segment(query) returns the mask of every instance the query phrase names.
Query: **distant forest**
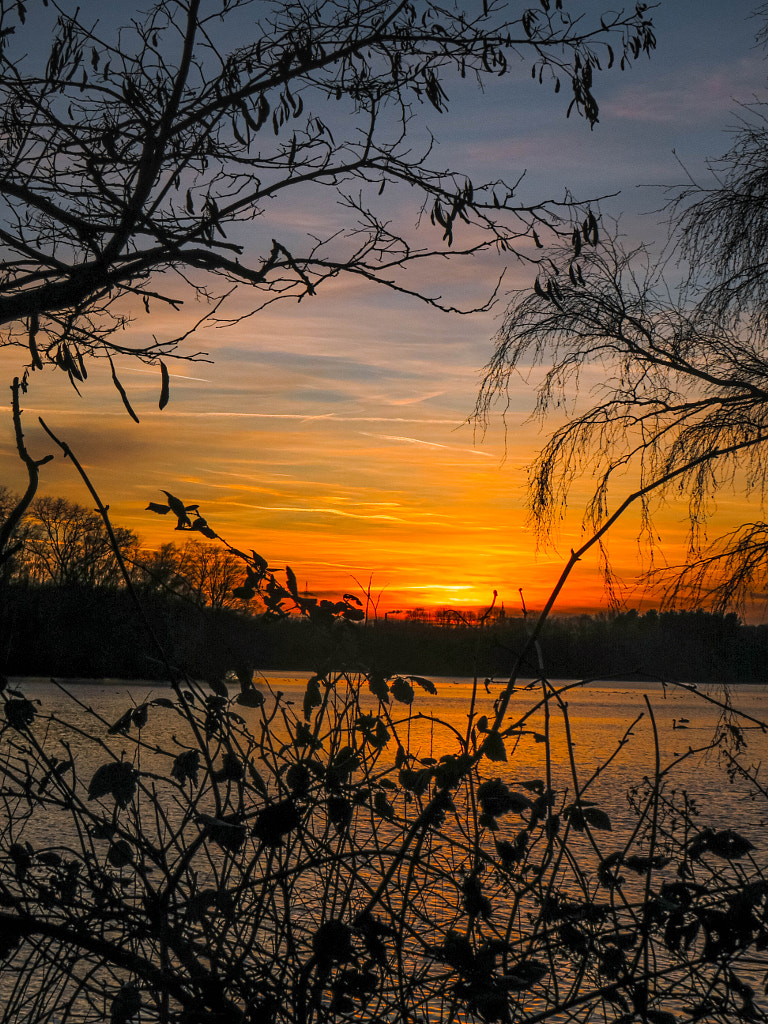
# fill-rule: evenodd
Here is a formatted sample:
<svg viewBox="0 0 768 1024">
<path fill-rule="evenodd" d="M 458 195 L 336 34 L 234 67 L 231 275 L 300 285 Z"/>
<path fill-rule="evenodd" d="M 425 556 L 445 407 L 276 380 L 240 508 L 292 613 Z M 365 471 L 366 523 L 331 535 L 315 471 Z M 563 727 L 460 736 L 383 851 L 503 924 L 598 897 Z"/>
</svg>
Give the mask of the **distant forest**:
<svg viewBox="0 0 768 1024">
<path fill-rule="evenodd" d="M 242 563 L 222 546 L 196 540 L 145 551 L 133 531 L 120 529 L 116 533 L 136 589 L 172 665 L 200 678 L 220 678 L 229 670 L 318 672 L 325 668 L 324 659 L 342 660 L 350 668 L 374 669 L 385 676 L 400 674 L 504 678 L 526 641 L 526 620 L 498 615 L 482 624 L 446 609 L 428 619 L 418 608 L 403 618 L 382 618 L 364 623 L 326 620 L 268 619 L 232 594 L 242 581 Z M 0 671 L 8 675 L 161 679 L 164 672 L 121 579 L 97 514 L 62 498 L 39 498 L 25 520 L 16 555 L 0 572 Z M 685 681 L 768 682 L 768 626 L 745 626 L 735 614 L 717 615 L 701 611 L 628 613 L 552 618 L 546 625 L 540 645 L 546 673 L 553 678 L 613 677 L 622 679 L 656 677 Z M 0 488 L 0 521 L 14 497 Z M 539 668 L 532 663 L 523 674 L 536 676 Z"/>
<path fill-rule="evenodd" d="M 334 623 L 334 627 L 293 618 L 272 620 L 227 608 L 201 607 L 183 599 L 145 593 L 143 601 L 172 664 L 199 678 L 221 678 L 230 669 L 320 671 L 334 649 L 349 668 L 372 668 L 387 676 L 399 674 L 505 677 L 523 644 L 527 626 L 521 617 L 479 627 L 391 619 L 365 623 Z M 622 679 L 660 677 L 683 681 L 768 682 L 768 626 L 744 626 L 735 615 L 715 615 L 704 612 L 629 613 L 553 618 L 546 626 L 541 645 L 546 673 L 553 678 L 610 677 Z M 4 674 L 71 677 L 162 678 L 163 671 L 124 588 L 29 584 L 3 587 L 0 609 L 2 668 Z M 533 663 L 524 674 L 536 677 L 538 670 Z"/>
</svg>

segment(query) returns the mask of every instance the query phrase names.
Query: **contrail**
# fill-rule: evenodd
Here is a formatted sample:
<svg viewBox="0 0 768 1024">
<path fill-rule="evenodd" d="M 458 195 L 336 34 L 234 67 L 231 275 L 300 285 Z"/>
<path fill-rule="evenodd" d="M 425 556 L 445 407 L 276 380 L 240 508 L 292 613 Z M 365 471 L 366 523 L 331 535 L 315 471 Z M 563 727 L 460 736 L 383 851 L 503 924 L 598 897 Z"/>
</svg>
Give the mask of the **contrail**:
<svg viewBox="0 0 768 1024">
<path fill-rule="evenodd" d="M 156 371 L 147 369 L 143 369 L 124 365 L 120 365 L 118 368 L 129 372 L 140 373 L 144 373 L 156 375 Z M 211 379 L 203 378 L 199 378 L 173 373 L 169 373 L 169 376 L 178 379 L 205 382 L 211 382 Z"/>
<path fill-rule="evenodd" d="M 364 436 L 375 437 L 385 439 L 438 448 L 456 452 L 461 452 L 492 458 L 495 457 L 489 453 L 473 449 L 460 448 L 400 435 L 388 435 L 363 431 L 358 432 Z"/>
</svg>

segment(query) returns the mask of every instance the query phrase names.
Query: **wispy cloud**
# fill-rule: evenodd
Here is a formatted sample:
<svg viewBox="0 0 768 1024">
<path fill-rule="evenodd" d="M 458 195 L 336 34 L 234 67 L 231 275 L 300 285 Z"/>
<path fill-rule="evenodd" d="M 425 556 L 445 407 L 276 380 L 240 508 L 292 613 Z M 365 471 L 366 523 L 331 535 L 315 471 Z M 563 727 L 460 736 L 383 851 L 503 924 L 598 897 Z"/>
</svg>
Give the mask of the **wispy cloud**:
<svg viewBox="0 0 768 1024">
<path fill-rule="evenodd" d="M 393 406 L 406 406 L 428 401 L 446 395 L 446 390 L 441 390 L 412 396 L 398 397 L 394 397 L 391 395 L 378 395 L 372 396 L 373 400 L 377 400 Z"/>
<path fill-rule="evenodd" d="M 749 102 L 758 88 L 763 93 L 765 78 L 765 60 L 756 56 L 748 56 L 734 62 L 715 66 L 691 65 L 684 81 L 671 72 L 659 78 L 649 87 L 646 83 L 641 89 L 634 87 L 630 79 L 616 95 L 603 103 L 602 107 L 607 116 L 633 121 L 675 124 L 685 123 L 688 130 L 695 123 L 711 126 L 714 118 L 727 118 L 739 100 Z"/>
<path fill-rule="evenodd" d="M 458 592 L 473 589 L 471 585 L 447 585 L 443 583 L 433 583 L 413 586 L 402 586 L 398 588 L 403 591 L 439 591 Z"/>
<path fill-rule="evenodd" d="M 397 435 L 379 434 L 369 433 L 371 432 L 360 431 L 359 433 L 364 436 L 374 437 L 382 439 L 403 442 L 428 447 L 445 449 L 447 446 L 440 443 L 432 442 L 410 437 Z"/>
<path fill-rule="evenodd" d="M 413 423 L 429 425 L 457 427 L 462 425 L 464 421 L 457 418 L 425 418 L 421 416 L 406 417 L 381 415 L 375 416 L 353 415 L 330 413 L 316 415 L 304 413 L 278 413 L 223 411 L 190 409 L 182 410 L 145 411 L 140 409 L 142 419 L 151 420 L 189 419 L 197 421 L 205 419 L 260 420 L 296 421 L 300 423 L 316 421 L 333 421 L 341 423 Z M 83 410 L 75 407 L 45 408 L 30 404 L 25 408 L 28 413 L 45 413 L 49 415 L 68 416 L 83 420 Z M 123 408 L 99 409 L 99 418 L 108 417 L 124 421 L 127 417 Z"/>
<path fill-rule="evenodd" d="M 496 457 L 488 453 L 472 448 L 460 448 L 440 443 L 428 441 L 407 436 L 382 434 L 360 431 L 361 435 L 427 447 L 441 449 L 454 452 L 459 451 L 469 454 L 492 458 Z"/>
<path fill-rule="evenodd" d="M 275 506 L 249 505 L 243 506 L 261 511 L 276 512 L 284 512 L 298 514 L 311 514 L 328 515 L 361 520 L 383 520 L 404 523 L 405 519 L 380 513 L 370 514 L 364 514 L 354 513 L 332 508 L 297 506 Z"/>
</svg>

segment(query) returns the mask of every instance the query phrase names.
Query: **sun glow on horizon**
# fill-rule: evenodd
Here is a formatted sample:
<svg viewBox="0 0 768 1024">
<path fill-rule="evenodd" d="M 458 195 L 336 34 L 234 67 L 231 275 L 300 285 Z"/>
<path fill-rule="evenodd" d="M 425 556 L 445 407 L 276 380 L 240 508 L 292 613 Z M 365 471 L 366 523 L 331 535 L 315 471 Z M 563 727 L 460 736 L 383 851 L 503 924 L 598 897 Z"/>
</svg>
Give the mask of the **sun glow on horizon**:
<svg viewBox="0 0 768 1024">
<path fill-rule="evenodd" d="M 129 422 L 116 404 L 110 381 L 98 381 L 75 403 L 61 383 L 39 374 L 24 413 L 27 443 L 37 458 L 51 448 L 35 420 L 40 412 L 81 458 L 117 524 L 133 529 L 147 547 L 186 542 L 192 535 L 174 530 L 172 521 L 146 511 L 149 502 L 163 500 L 162 489 L 196 504 L 215 531 L 236 548 L 259 552 L 277 572 L 289 564 L 307 593 L 336 598 L 342 593 L 370 594 L 380 614 L 407 608 L 450 608 L 481 613 L 495 601 L 510 615 L 543 607 L 571 551 L 585 540 L 578 511 L 593 483 L 588 477 L 576 485 L 572 514 L 560 524 L 553 545 L 539 551 L 525 515 L 527 468 L 541 442 L 534 425 L 521 420 L 506 436 L 498 427 L 485 436 L 478 459 L 471 425 L 442 397 L 431 397 L 418 426 L 419 443 L 402 442 L 400 434 L 362 433 L 335 416 L 259 422 L 232 430 L 227 419 L 199 415 L 202 403 L 215 413 L 220 402 L 246 404 L 254 382 L 240 363 L 211 366 L 211 384 L 189 383 L 172 395 L 173 416 L 158 412 L 152 378 L 131 394 L 142 423 Z M 573 570 L 556 607 L 561 612 L 600 611 L 608 605 L 595 551 Z M 611 532 L 610 549 L 618 573 L 631 582 L 639 569 L 638 518 L 633 512 Z M 91 499 L 65 459 L 57 458 L 46 467 L 40 493 L 63 496 L 90 506 Z M 685 534 L 681 508 L 669 507 L 657 523 L 669 563 L 683 559 Z M 6 485 L 21 491 L 24 474 L 11 445 L 0 449 Z M 273 416 L 295 400 L 277 380 L 273 385 Z M 627 592 L 630 603 L 651 606 L 654 596 L 638 590 Z M 368 411 L 365 394 L 357 405 L 345 404 L 346 414 Z M 464 396 L 469 397 L 475 375 L 467 369 Z M 724 510 L 735 523 L 742 509 L 736 505 Z"/>
</svg>

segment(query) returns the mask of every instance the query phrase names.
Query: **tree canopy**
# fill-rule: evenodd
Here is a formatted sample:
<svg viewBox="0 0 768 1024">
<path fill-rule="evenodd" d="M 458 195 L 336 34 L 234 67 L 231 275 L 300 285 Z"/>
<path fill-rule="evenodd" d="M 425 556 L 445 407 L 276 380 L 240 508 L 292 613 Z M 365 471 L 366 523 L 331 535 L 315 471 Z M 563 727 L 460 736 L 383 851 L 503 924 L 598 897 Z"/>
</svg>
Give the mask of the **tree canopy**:
<svg viewBox="0 0 768 1024">
<path fill-rule="evenodd" d="M 155 364 L 174 352 L 195 326 L 192 317 L 180 318 L 178 335 L 149 337 L 128 339 L 123 329 L 133 319 L 179 308 L 193 296 L 203 300 L 201 320 L 245 316 L 280 298 L 302 299 L 339 274 L 352 274 L 419 297 L 443 309 L 452 302 L 415 286 L 403 271 L 435 255 L 496 247 L 520 255 L 519 240 L 563 229 L 563 203 L 545 199 L 533 207 L 518 201 L 515 182 L 471 182 L 464 174 L 432 164 L 431 135 L 421 113 L 444 114 L 463 77 L 476 82 L 509 74 L 524 60 L 540 83 L 566 94 L 565 107 L 596 123 L 595 73 L 614 64 L 624 66 L 656 45 L 646 4 L 589 19 L 559 0 L 527 9 L 505 0 L 452 7 L 428 0 L 349 0 L 305 3 L 244 0 L 163 0 L 121 25 L 112 13 L 97 20 L 72 5 L 35 6 L 34 18 L 21 1 L 4 5 L 0 17 L 2 130 L 0 232 L 0 345 L 18 346 L 31 369 L 55 364 L 77 385 L 86 377 L 88 357 L 130 353 Z M 323 204 L 335 204 L 331 228 L 322 236 L 297 226 L 297 209 L 318 209 Z M 248 302 L 225 314 L 220 304 L 236 288 L 249 290 Z M 399 224 L 384 189 L 408 199 L 408 216 Z M 50 17 L 50 46 L 40 44 L 45 17 Z M 162 368 L 162 404 L 167 400 L 168 375 Z M 414 212 L 425 224 L 413 232 Z"/>
<path fill-rule="evenodd" d="M 537 395 L 536 415 L 560 417 L 530 471 L 530 508 L 533 520 L 546 533 L 564 509 L 576 479 L 593 476 L 595 486 L 585 514 L 588 525 L 596 531 L 608 521 L 616 477 L 635 481 L 642 508 L 644 533 L 652 548 L 657 547 L 652 522 L 656 496 L 687 501 L 689 530 L 685 564 L 651 572 L 652 582 L 664 581 L 668 600 L 710 604 L 722 611 L 764 593 L 768 571 L 768 527 L 762 519 L 768 479 L 768 344 L 766 334 L 766 167 L 768 163 L 768 104 L 760 100 L 743 108 L 728 151 L 709 165 L 710 179 L 668 190 L 667 212 L 671 238 L 665 259 L 650 246 L 628 248 L 618 231 L 586 219 L 567 243 L 545 252 L 533 289 L 514 294 L 497 337 L 476 409 L 483 421 L 519 366 L 533 361 L 544 367 Z M 715 538 L 710 527 L 720 499 L 729 488 L 755 508 L 758 519 Z"/>
</svg>

